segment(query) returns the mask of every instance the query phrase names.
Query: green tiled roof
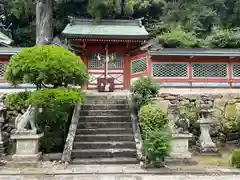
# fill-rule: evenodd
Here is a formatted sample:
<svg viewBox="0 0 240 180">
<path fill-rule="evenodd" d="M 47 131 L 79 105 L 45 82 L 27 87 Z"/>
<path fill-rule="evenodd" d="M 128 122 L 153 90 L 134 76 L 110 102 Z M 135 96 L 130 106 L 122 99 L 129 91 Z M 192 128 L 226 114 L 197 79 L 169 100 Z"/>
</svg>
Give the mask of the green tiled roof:
<svg viewBox="0 0 240 180">
<path fill-rule="evenodd" d="M 62 33 L 65 37 L 72 38 L 103 38 L 120 39 L 118 38 L 125 39 L 148 39 L 148 33 L 143 25 L 142 26 L 141 20 L 102 20 L 98 23 L 93 22 L 92 20 L 84 19 L 72 19 L 68 25 L 65 28 Z"/>
<path fill-rule="evenodd" d="M 158 47 L 160 48 L 155 47 L 157 48 L 153 48 L 149 51 L 149 55 L 152 56 L 158 57 L 165 56 L 170 56 L 187 57 L 191 56 L 196 57 L 240 57 L 240 49 L 231 49 L 225 48 L 217 49 L 219 48 L 213 49 L 195 48 L 190 49 L 186 48 L 185 49 L 177 48 L 164 48 Z"/>
</svg>

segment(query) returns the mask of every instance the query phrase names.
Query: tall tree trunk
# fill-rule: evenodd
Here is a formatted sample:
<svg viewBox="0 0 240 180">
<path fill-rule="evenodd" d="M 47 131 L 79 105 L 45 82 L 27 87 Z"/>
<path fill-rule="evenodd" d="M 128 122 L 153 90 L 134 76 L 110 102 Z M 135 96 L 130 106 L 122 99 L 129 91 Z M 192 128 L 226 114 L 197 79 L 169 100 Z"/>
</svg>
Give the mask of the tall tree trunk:
<svg viewBox="0 0 240 180">
<path fill-rule="evenodd" d="M 53 39 L 53 0 L 37 0 L 36 7 L 36 44 L 39 45 L 43 45 L 47 43 L 50 43 Z"/>
</svg>

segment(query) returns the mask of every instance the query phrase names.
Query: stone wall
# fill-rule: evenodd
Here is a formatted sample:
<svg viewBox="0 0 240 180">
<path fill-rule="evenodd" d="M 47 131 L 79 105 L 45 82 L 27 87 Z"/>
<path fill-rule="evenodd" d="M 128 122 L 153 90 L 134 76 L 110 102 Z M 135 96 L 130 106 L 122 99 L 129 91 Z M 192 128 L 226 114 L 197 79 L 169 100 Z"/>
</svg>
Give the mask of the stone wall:
<svg viewBox="0 0 240 180">
<path fill-rule="evenodd" d="M 167 110 L 169 104 L 169 100 L 167 99 L 172 98 L 169 96 L 176 96 L 181 97 L 184 99 L 193 99 L 200 100 L 200 96 L 203 95 L 208 95 L 212 98 L 214 99 L 214 103 L 215 107 L 218 107 L 223 108 L 226 102 L 232 101 L 233 102 L 238 101 L 236 100 L 240 98 L 240 90 L 238 89 L 192 89 L 163 88 L 159 90 L 161 91 L 160 92 L 159 97 L 156 98 L 155 103 L 164 110 Z"/>
</svg>

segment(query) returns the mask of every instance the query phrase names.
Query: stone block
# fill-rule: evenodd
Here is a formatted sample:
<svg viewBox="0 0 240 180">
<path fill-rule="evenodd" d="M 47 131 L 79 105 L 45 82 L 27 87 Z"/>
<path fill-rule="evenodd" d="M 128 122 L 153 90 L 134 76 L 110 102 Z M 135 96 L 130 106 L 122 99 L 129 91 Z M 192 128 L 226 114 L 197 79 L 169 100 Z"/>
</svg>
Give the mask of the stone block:
<svg viewBox="0 0 240 180">
<path fill-rule="evenodd" d="M 42 153 L 40 152 L 36 154 L 15 154 L 12 156 L 12 160 L 15 161 L 20 161 L 18 162 L 25 161 L 39 161 L 41 159 L 42 155 Z"/>
<path fill-rule="evenodd" d="M 11 136 L 11 140 L 12 139 L 16 140 L 16 154 L 13 155 L 12 158 L 15 161 L 38 161 L 41 157 L 41 153 L 39 153 L 39 141 L 42 136 L 43 138 L 43 133 L 41 134 L 15 134 Z"/>
<path fill-rule="evenodd" d="M 170 103 L 168 100 L 164 100 L 160 101 L 161 100 L 158 101 L 157 99 L 154 103 L 164 111 L 167 112 L 168 107 Z"/>
<path fill-rule="evenodd" d="M 189 142 L 188 142 L 191 137 L 192 139 L 192 135 L 190 134 L 173 134 L 173 138 L 171 146 L 172 149 L 171 150 L 170 159 L 191 159 L 191 153 L 189 151 Z"/>
</svg>

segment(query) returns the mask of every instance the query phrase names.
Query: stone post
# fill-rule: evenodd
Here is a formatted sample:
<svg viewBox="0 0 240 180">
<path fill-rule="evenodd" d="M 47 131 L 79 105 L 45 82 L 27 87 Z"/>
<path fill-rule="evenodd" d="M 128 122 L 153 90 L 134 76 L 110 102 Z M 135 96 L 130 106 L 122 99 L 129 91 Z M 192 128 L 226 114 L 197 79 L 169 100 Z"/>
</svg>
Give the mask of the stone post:
<svg viewBox="0 0 240 180">
<path fill-rule="evenodd" d="M 199 118 L 198 122 L 200 125 L 201 134 L 199 138 L 200 146 L 199 151 L 204 154 L 206 155 L 210 155 L 218 153 L 218 148 L 217 150 L 216 145 L 212 140 L 212 139 L 210 135 L 210 129 L 212 124 L 215 123 L 215 122 L 212 117 L 213 111 L 214 113 L 213 106 L 214 100 L 208 97 L 208 96 L 203 95 L 201 98 L 200 105 Z"/>
</svg>

